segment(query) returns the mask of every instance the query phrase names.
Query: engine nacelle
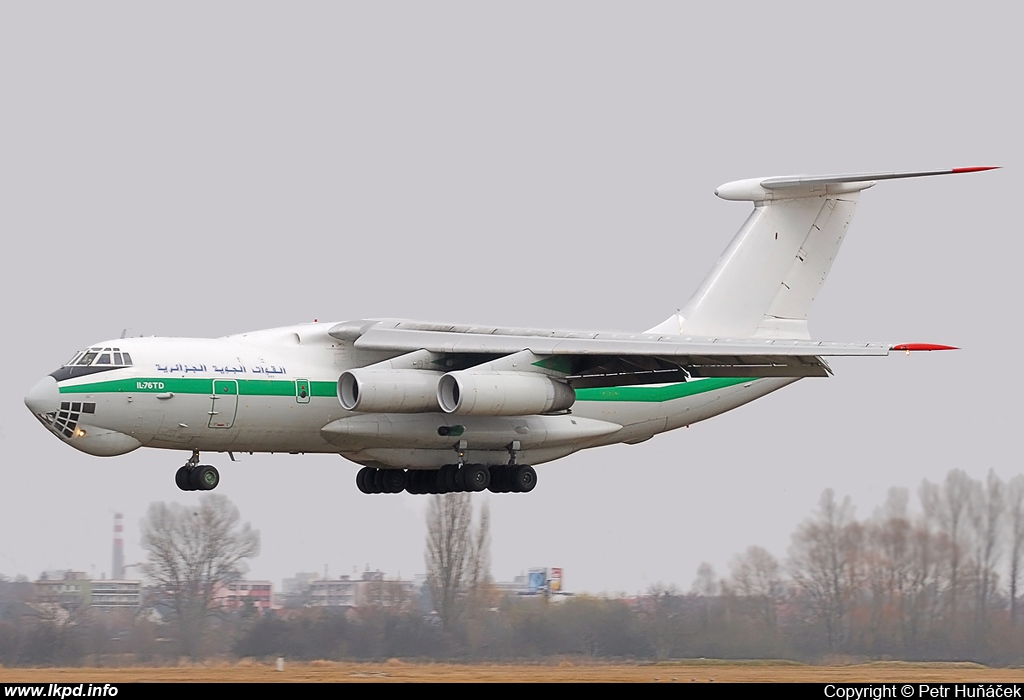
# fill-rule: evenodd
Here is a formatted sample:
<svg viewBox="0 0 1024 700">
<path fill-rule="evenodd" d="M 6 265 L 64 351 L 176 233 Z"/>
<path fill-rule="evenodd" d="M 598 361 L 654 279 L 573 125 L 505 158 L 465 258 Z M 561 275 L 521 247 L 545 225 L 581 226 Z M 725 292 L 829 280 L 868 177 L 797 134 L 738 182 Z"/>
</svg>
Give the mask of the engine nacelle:
<svg viewBox="0 0 1024 700">
<path fill-rule="evenodd" d="M 485 416 L 517 416 L 550 413 L 568 409 L 576 400 L 575 392 L 569 385 L 540 374 L 507 372 L 474 372 L 470 369 L 446 373 L 437 384 L 436 401 L 444 412 L 451 414 Z"/>
<path fill-rule="evenodd" d="M 338 399 L 345 410 L 372 413 L 409 413 L 434 412 L 438 410 L 437 389 L 441 373 L 421 370 L 378 370 L 360 368 L 343 372 L 339 378 L 337 388 Z"/>
</svg>

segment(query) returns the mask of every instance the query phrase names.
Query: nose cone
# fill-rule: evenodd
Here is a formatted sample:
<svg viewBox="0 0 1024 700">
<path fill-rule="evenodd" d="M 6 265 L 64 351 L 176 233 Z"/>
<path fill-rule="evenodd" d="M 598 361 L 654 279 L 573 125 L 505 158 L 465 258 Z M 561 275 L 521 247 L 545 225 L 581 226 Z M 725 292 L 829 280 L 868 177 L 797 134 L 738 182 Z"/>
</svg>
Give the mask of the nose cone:
<svg viewBox="0 0 1024 700">
<path fill-rule="evenodd" d="M 60 396 L 57 383 L 53 377 L 47 376 L 34 385 L 25 397 L 25 405 L 36 415 L 50 412 L 58 410 L 60 403 Z"/>
</svg>

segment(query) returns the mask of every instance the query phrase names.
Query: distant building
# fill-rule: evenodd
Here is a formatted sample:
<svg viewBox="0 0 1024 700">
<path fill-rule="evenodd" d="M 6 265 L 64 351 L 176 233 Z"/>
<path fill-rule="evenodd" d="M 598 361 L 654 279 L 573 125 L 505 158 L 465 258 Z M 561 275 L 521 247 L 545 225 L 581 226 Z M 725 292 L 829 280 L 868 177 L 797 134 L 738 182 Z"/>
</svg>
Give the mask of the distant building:
<svg viewBox="0 0 1024 700">
<path fill-rule="evenodd" d="M 108 609 L 137 609 L 142 603 L 142 582 L 138 580 L 111 580 L 91 581 L 91 600 L 90 605 L 95 608 Z"/>
<path fill-rule="evenodd" d="M 319 607 L 356 607 L 357 601 L 357 582 L 346 575 L 338 579 L 320 579 L 312 581 L 309 587 L 307 605 Z"/>
<path fill-rule="evenodd" d="M 289 589 L 285 605 L 289 607 L 322 607 L 340 609 L 356 609 L 369 607 L 407 609 L 413 606 L 416 600 L 416 587 L 413 581 L 386 578 L 384 572 L 366 570 L 358 579 L 345 575 L 335 579 L 321 578 L 314 574 L 298 574 L 290 579 L 285 579 Z"/>
<path fill-rule="evenodd" d="M 85 573 L 67 570 L 44 572 L 35 583 L 35 602 L 46 604 L 56 604 L 63 607 L 74 608 L 89 605 L 90 600 L 91 584 Z"/>
<path fill-rule="evenodd" d="M 85 572 L 68 571 L 45 571 L 34 584 L 36 603 L 56 605 L 70 609 L 84 606 L 100 609 L 134 609 L 140 607 L 142 600 L 142 582 L 138 580 L 99 580 L 87 579 Z"/>
<path fill-rule="evenodd" d="M 573 595 L 564 589 L 564 569 L 559 567 L 553 568 L 533 568 L 526 573 L 514 577 L 510 582 L 494 582 L 495 588 L 502 593 L 512 595 Z"/>
<path fill-rule="evenodd" d="M 219 587 L 214 595 L 214 601 L 217 606 L 231 610 L 240 610 L 250 605 L 257 610 L 264 612 L 271 609 L 274 603 L 272 582 L 264 580 L 240 580 Z"/>
<path fill-rule="evenodd" d="M 307 572 L 298 572 L 294 577 L 282 579 L 282 594 L 288 596 L 301 593 L 309 589 L 312 582 L 320 578 L 319 573 Z"/>
</svg>

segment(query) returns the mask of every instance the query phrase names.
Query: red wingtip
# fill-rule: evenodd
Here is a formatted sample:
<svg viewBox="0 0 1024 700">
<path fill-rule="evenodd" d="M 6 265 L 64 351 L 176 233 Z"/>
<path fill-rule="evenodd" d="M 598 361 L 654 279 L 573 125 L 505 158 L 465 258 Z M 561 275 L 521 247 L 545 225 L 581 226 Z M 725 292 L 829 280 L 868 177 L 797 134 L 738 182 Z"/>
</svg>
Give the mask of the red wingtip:
<svg viewBox="0 0 1024 700">
<path fill-rule="evenodd" d="M 918 343 L 906 343 L 893 346 L 892 351 L 907 351 L 905 352 L 920 351 L 949 350 L 958 350 L 958 347 L 938 344 Z"/>
<path fill-rule="evenodd" d="M 980 167 L 973 167 L 955 168 L 951 170 L 951 173 L 961 173 L 978 172 L 991 170 L 996 169 L 1000 169 L 1001 166 L 982 166 Z"/>
</svg>

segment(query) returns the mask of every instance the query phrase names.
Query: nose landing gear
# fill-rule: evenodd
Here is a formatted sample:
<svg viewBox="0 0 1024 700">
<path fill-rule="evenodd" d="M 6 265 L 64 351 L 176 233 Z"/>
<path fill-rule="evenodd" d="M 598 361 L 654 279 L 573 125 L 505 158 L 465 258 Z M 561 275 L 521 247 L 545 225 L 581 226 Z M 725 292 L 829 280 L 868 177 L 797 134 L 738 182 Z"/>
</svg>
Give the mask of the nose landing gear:
<svg viewBox="0 0 1024 700">
<path fill-rule="evenodd" d="M 207 490 L 214 490 L 219 484 L 219 471 L 211 465 L 199 465 L 199 450 L 194 450 L 191 457 L 175 474 L 175 482 L 179 489 L 184 491 Z"/>
</svg>

